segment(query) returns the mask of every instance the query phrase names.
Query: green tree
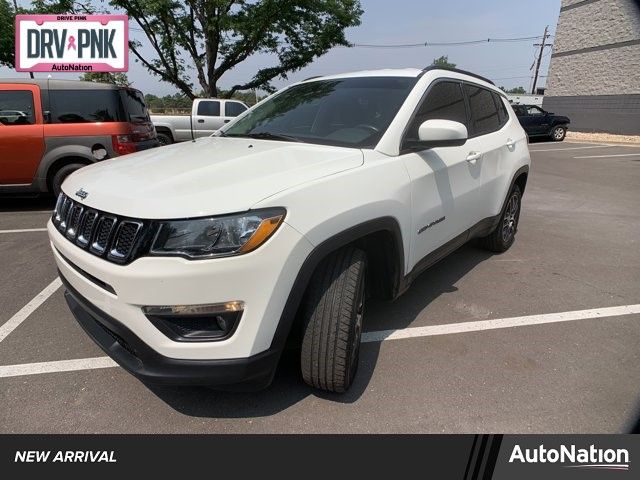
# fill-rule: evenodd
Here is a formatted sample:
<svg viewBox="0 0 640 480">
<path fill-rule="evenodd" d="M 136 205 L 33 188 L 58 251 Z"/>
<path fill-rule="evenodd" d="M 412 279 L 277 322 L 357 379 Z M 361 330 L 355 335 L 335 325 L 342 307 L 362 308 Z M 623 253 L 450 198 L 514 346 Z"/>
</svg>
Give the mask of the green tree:
<svg viewBox="0 0 640 480">
<path fill-rule="evenodd" d="M 15 12 L 14 7 L 6 0 L 0 0 L 0 66 L 8 66 L 13 68 L 15 64 L 14 24 Z"/>
<path fill-rule="evenodd" d="M 527 93 L 525 89 L 521 86 L 519 86 L 514 88 L 506 90 L 506 93 L 517 94 L 525 94 Z"/>
<path fill-rule="evenodd" d="M 456 64 L 449 62 L 448 57 L 449 56 L 444 55 L 440 57 L 435 59 L 434 58 L 432 65 L 437 66 L 439 66 L 451 68 L 455 68 Z"/>
<path fill-rule="evenodd" d="M 117 85 L 122 86 L 130 86 L 131 84 L 128 79 L 126 73 L 116 72 L 88 72 L 81 75 L 79 79 L 85 81 L 89 81 L 101 83 L 108 83 Z"/>
<path fill-rule="evenodd" d="M 225 92 L 225 96 L 232 96 L 237 91 L 257 88 L 272 90 L 270 82 L 277 77 L 286 78 L 287 73 L 300 69 L 336 45 L 348 45 L 344 32 L 347 27 L 359 25 L 362 12 L 359 0 L 259 0 L 255 1 L 237 0 L 110 0 L 111 5 L 125 11 L 143 31 L 154 56 L 148 56 L 139 40 L 131 40 L 128 45 L 134 57 L 152 73 L 175 86 L 189 98 L 196 98 L 196 90 L 190 78 L 191 68 L 195 69 L 197 81 L 205 96 L 218 97 L 218 85 L 223 75 L 254 54 L 273 54 L 277 59 L 272 66 L 259 69 L 253 77 Z"/>
</svg>

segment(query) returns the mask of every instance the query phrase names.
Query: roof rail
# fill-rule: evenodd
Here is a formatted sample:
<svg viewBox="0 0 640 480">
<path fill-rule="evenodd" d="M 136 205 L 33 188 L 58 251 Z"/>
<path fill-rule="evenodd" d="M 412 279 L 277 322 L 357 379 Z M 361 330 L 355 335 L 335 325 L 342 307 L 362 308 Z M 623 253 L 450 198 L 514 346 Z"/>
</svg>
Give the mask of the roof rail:
<svg viewBox="0 0 640 480">
<path fill-rule="evenodd" d="M 430 65 L 426 67 L 421 71 L 425 72 L 433 70 L 445 70 L 467 75 L 474 77 L 489 83 L 495 86 L 494 82 L 484 77 L 474 73 L 464 70 L 459 69 L 452 67 L 443 66 L 435 65 Z"/>
<path fill-rule="evenodd" d="M 323 77 L 321 76 L 323 75 L 315 75 L 317 76 L 312 76 L 304 79 L 303 81 L 302 79 L 303 82 L 314 79 L 319 78 Z"/>
</svg>

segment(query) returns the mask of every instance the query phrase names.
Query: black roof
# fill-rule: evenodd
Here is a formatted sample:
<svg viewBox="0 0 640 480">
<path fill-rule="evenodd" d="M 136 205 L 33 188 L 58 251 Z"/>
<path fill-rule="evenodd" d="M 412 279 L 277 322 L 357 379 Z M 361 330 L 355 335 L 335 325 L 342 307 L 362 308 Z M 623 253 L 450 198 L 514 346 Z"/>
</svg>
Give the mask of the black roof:
<svg viewBox="0 0 640 480">
<path fill-rule="evenodd" d="M 14 83 L 37 85 L 41 88 L 56 90 L 82 90 L 86 89 L 95 90 L 113 90 L 128 87 L 122 87 L 112 84 L 74 80 L 44 79 L 30 79 L 20 78 L 16 79 L 10 78 L 0 78 L 0 84 Z"/>
<path fill-rule="evenodd" d="M 442 70 L 449 71 L 471 76 L 484 81 L 490 84 L 495 86 L 494 82 L 488 79 L 487 78 L 471 72 L 451 67 L 435 65 L 431 65 L 424 68 L 422 72 L 427 72 L 433 70 Z"/>
</svg>

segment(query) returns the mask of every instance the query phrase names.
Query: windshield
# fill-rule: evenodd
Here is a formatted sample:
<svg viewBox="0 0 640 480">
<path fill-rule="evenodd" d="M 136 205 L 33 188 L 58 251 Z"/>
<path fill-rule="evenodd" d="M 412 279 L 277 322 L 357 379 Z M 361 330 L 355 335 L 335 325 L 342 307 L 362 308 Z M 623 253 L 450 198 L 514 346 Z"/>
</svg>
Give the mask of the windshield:
<svg viewBox="0 0 640 480">
<path fill-rule="evenodd" d="M 393 119 L 417 80 L 412 77 L 361 77 L 329 80 L 320 80 L 296 85 L 278 94 L 259 105 L 224 131 L 223 135 L 294 141 L 363 148 L 375 146 Z"/>
</svg>

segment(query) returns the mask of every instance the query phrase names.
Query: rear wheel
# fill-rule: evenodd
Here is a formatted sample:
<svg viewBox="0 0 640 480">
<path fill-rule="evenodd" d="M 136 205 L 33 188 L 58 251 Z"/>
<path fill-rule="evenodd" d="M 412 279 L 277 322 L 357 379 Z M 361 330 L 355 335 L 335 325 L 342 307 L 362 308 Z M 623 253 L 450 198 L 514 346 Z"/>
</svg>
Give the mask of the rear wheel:
<svg viewBox="0 0 640 480">
<path fill-rule="evenodd" d="M 551 134 L 551 138 L 555 141 L 561 141 L 565 138 L 566 134 L 566 128 L 562 126 L 557 126 L 552 129 Z"/>
<path fill-rule="evenodd" d="M 519 219 L 521 204 L 521 192 L 519 187 L 515 185 L 509 195 L 508 199 L 497 226 L 492 233 L 482 239 L 483 246 L 493 252 L 501 253 L 509 249 L 515 239 Z"/>
<path fill-rule="evenodd" d="M 173 143 L 173 139 L 170 134 L 162 132 L 158 132 L 157 134 L 157 138 L 161 146 L 169 145 Z"/>
<path fill-rule="evenodd" d="M 365 279 L 366 257 L 363 251 L 349 245 L 329 255 L 318 268 L 311 280 L 303 310 L 304 325 L 301 355 L 301 368 L 303 377 L 306 383 L 318 389 L 341 393 L 346 391 L 354 379 L 358 366 L 365 295 Z"/>
<path fill-rule="evenodd" d="M 59 195 L 61 191 L 61 186 L 64 181 L 70 174 L 79 169 L 85 166 L 85 164 L 73 163 L 62 167 L 56 172 L 52 178 L 51 183 L 51 190 L 55 197 Z"/>
</svg>

